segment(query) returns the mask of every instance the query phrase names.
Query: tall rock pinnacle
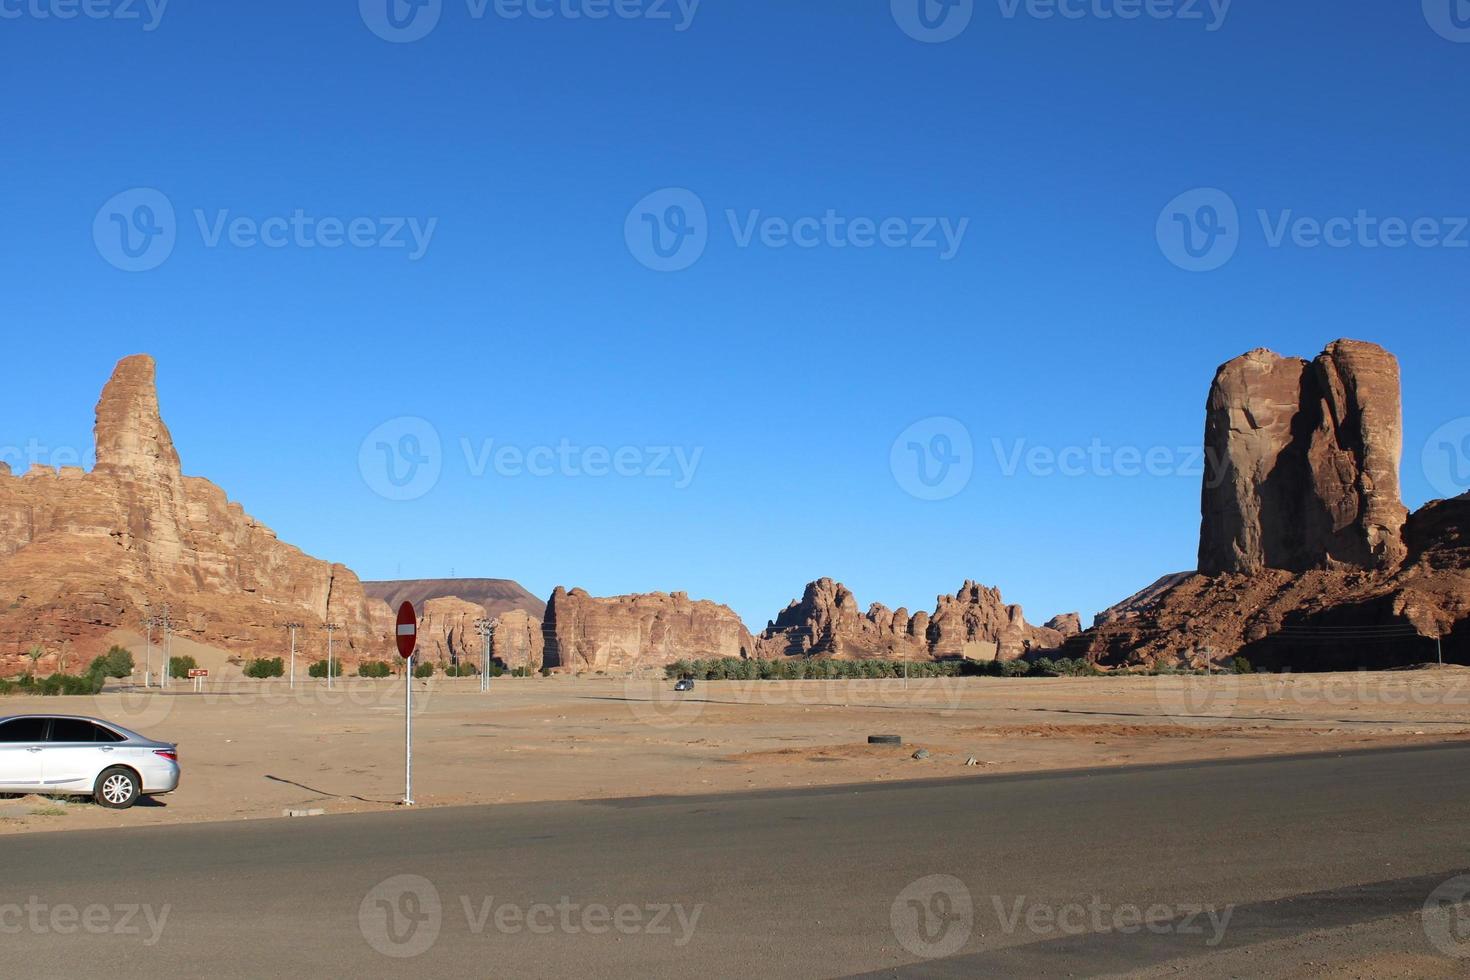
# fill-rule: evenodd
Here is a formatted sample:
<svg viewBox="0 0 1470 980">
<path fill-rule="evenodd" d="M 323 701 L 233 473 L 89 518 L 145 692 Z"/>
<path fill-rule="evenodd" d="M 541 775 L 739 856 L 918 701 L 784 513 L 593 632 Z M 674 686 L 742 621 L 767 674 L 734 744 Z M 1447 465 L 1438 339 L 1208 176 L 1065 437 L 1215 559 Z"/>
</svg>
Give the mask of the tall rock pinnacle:
<svg viewBox="0 0 1470 980">
<path fill-rule="evenodd" d="M 1256 349 L 1221 366 L 1208 395 L 1205 438 L 1207 465 L 1203 489 L 1199 569 L 1203 574 L 1252 573 L 1268 568 L 1297 571 L 1331 568 L 1394 569 L 1406 556 L 1401 532 L 1407 513 L 1400 499 L 1398 471 L 1403 446 L 1399 370 L 1395 357 L 1375 344 L 1339 339 L 1311 363 Z"/>
<path fill-rule="evenodd" d="M 180 462 L 168 429 L 161 418 L 155 379 L 155 362 L 149 355 L 133 355 L 119 362 L 104 389 L 96 409 L 95 438 L 98 469 L 115 474 L 127 473 L 138 479 L 161 476 L 177 476 L 180 471 Z"/>
</svg>

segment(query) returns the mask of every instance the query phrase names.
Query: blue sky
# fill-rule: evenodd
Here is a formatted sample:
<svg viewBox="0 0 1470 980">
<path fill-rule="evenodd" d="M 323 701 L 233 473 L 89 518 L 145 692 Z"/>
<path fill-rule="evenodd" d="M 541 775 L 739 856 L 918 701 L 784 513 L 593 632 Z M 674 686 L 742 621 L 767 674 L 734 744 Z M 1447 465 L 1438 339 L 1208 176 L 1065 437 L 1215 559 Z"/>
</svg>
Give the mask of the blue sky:
<svg viewBox="0 0 1470 980">
<path fill-rule="evenodd" d="M 1470 436 L 1465 373 L 1470 272 L 1467 167 L 1470 6 L 1325 2 L 1160 5 L 1130 21 L 1108 0 L 1068 6 L 1075 18 L 1001 0 L 927 12 L 952 39 L 928 44 L 908 0 L 704 0 L 689 20 L 674 1 L 621 0 L 633 18 L 588 19 L 598 0 L 560 0 L 549 18 L 512 17 L 447 0 L 421 40 L 393 41 L 382 0 L 288 3 L 97 6 L 116 17 L 57 19 L 65 0 L 3 0 L 0 129 L 7 225 L 0 308 L 11 352 L 0 396 L 0 446 L 12 457 L 90 446 L 91 407 L 116 358 L 143 350 L 159 358 L 162 404 L 189 473 L 210 477 L 284 538 L 369 577 L 506 576 L 545 596 L 558 583 L 602 594 L 676 589 L 729 603 L 758 629 L 816 576 L 839 577 L 866 602 L 925 609 L 968 577 L 999 586 L 1036 621 L 1073 608 L 1090 614 L 1195 558 L 1203 402 L 1216 365 L 1254 346 L 1310 357 L 1339 335 L 1378 341 L 1400 356 L 1405 377 L 1405 494 L 1411 506 L 1444 494 L 1457 477 L 1436 454 Z M 1225 200 L 1239 212 L 1214 269 L 1196 272 L 1166 235 L 1173 216 Z M 1391 249 L 1374 230 L 1313 247 L 1309 224 L 1362 213 L 1375 221 L 1432 219 L 1417 243 Z M 378 444 L 432 458 L 414 486 L 387 482 Z M 147 271 L 126 271 L 120 231 L 163 230 L 159 196 L 173 212 L 172 237 L 136 238 Z M 638 231 L 696 229 L 668 272 Z M 1009 459 L 1098 446 L 1067 472 Z M 1154 474 L 1120 475 L 1116 451 L 1156 451 Z"/>
</svg>

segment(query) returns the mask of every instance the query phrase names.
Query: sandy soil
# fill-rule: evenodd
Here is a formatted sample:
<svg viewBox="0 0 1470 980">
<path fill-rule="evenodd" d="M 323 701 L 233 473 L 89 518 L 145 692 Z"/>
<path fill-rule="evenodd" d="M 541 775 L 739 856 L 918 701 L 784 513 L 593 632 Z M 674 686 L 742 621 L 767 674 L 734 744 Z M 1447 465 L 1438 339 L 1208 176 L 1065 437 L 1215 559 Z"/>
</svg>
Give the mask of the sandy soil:
<svg viewBox="0 0 1470 980">
<path fill-rule="evenodd" d="M 415 682 L 415 798 L 420 806 L 688 794 L 1055 770 L 1364 748 L 1470 738 L 1470 668 L 1376 673 L 1191 677 L 1110 677 L 1079 679 L 954 679 L 902 681 L 701 682 L 693 694 L 674 696 L 667 681 L 569 678 L 499 679 L 485 696 L 474 679 Z M 196 694 L 179 685 L 168 694 L 110 690 L 92 699 L 0 699 L 0 715 L 45 712 L 93 715 L 180 745 L 185 778 L 179 792 L 119 814 L 85 803 L 0 799 L 0 833 L 283 816 L 285 809 L 346 812 L 397 806 L 404 789 L 402 681 L 341 680 L 331 693 L 320 680 L 298 685 L 237 679 Z M 870 734 L 901 734 L 903 747 L 867 745 Z M 911 758 L 920 746 L 931 753 L 925 760 Z"/>
</svg>

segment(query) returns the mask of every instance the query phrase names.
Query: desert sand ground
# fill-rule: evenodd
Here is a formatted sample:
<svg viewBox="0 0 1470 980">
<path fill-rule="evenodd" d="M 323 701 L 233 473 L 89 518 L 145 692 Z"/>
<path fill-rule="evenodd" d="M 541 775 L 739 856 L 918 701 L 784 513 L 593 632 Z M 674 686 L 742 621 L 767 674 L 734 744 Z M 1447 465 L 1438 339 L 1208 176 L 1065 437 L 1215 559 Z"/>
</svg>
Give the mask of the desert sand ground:
<svg viewBox="0 0 1470 980">
<path fill-rule="evenodd" d="M 1470 668 L 1445 668 L 1380 673 L 1023 679 L 979 678 L 891 681 L 701 682 L 694 693 L 676 697 L 665 680 L 594 678 L 496 679 L 489 694 L 480 694 L 477 679 L 415 681 L 415 799 L 422 806 L 692 794 L 1011 773 L 1331 751 L 1470 738 Z M 233 679 L 196 694 L 182 681 L 169 694 L 112 688 L 94 698 L 4 698 L 0 715 L 41 712 L 93 715 L 180 745 L 184 779 L 179 792 L 119 813 L 82 803 L 0 798 L 0 833 L 281 817 L 286 810 L 368 811 L 398 806 L 404 791 L 403 682 L 343 679 L 329 692 L 324 681 L 260 682 Z M 902 747 L 867 745 L 871 734 L 901 734 Z"/>
</svg>

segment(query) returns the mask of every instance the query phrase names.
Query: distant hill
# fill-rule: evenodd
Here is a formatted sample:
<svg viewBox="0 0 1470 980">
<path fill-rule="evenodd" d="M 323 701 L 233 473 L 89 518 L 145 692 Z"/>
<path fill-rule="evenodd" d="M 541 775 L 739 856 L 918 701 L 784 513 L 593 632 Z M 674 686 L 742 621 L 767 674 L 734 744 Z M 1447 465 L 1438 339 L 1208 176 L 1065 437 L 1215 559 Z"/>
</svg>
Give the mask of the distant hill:
<svg viewBox="0 0 1470 980">
<path fill-rule="evenodd" d="M 395 610 L 403 601 L 412 601 L 420 610 L 429 599 L 454 597 L 483 606 L 492 618 L 513 610 L 521 610 L 538 619 L 544 619 L 546 604 L 513 580 L 501 579 L 426 579 L 422 580 L 383 581 L 364 582 L 363 587 L 368 597 L 382 600 Z"/>
</svg>

